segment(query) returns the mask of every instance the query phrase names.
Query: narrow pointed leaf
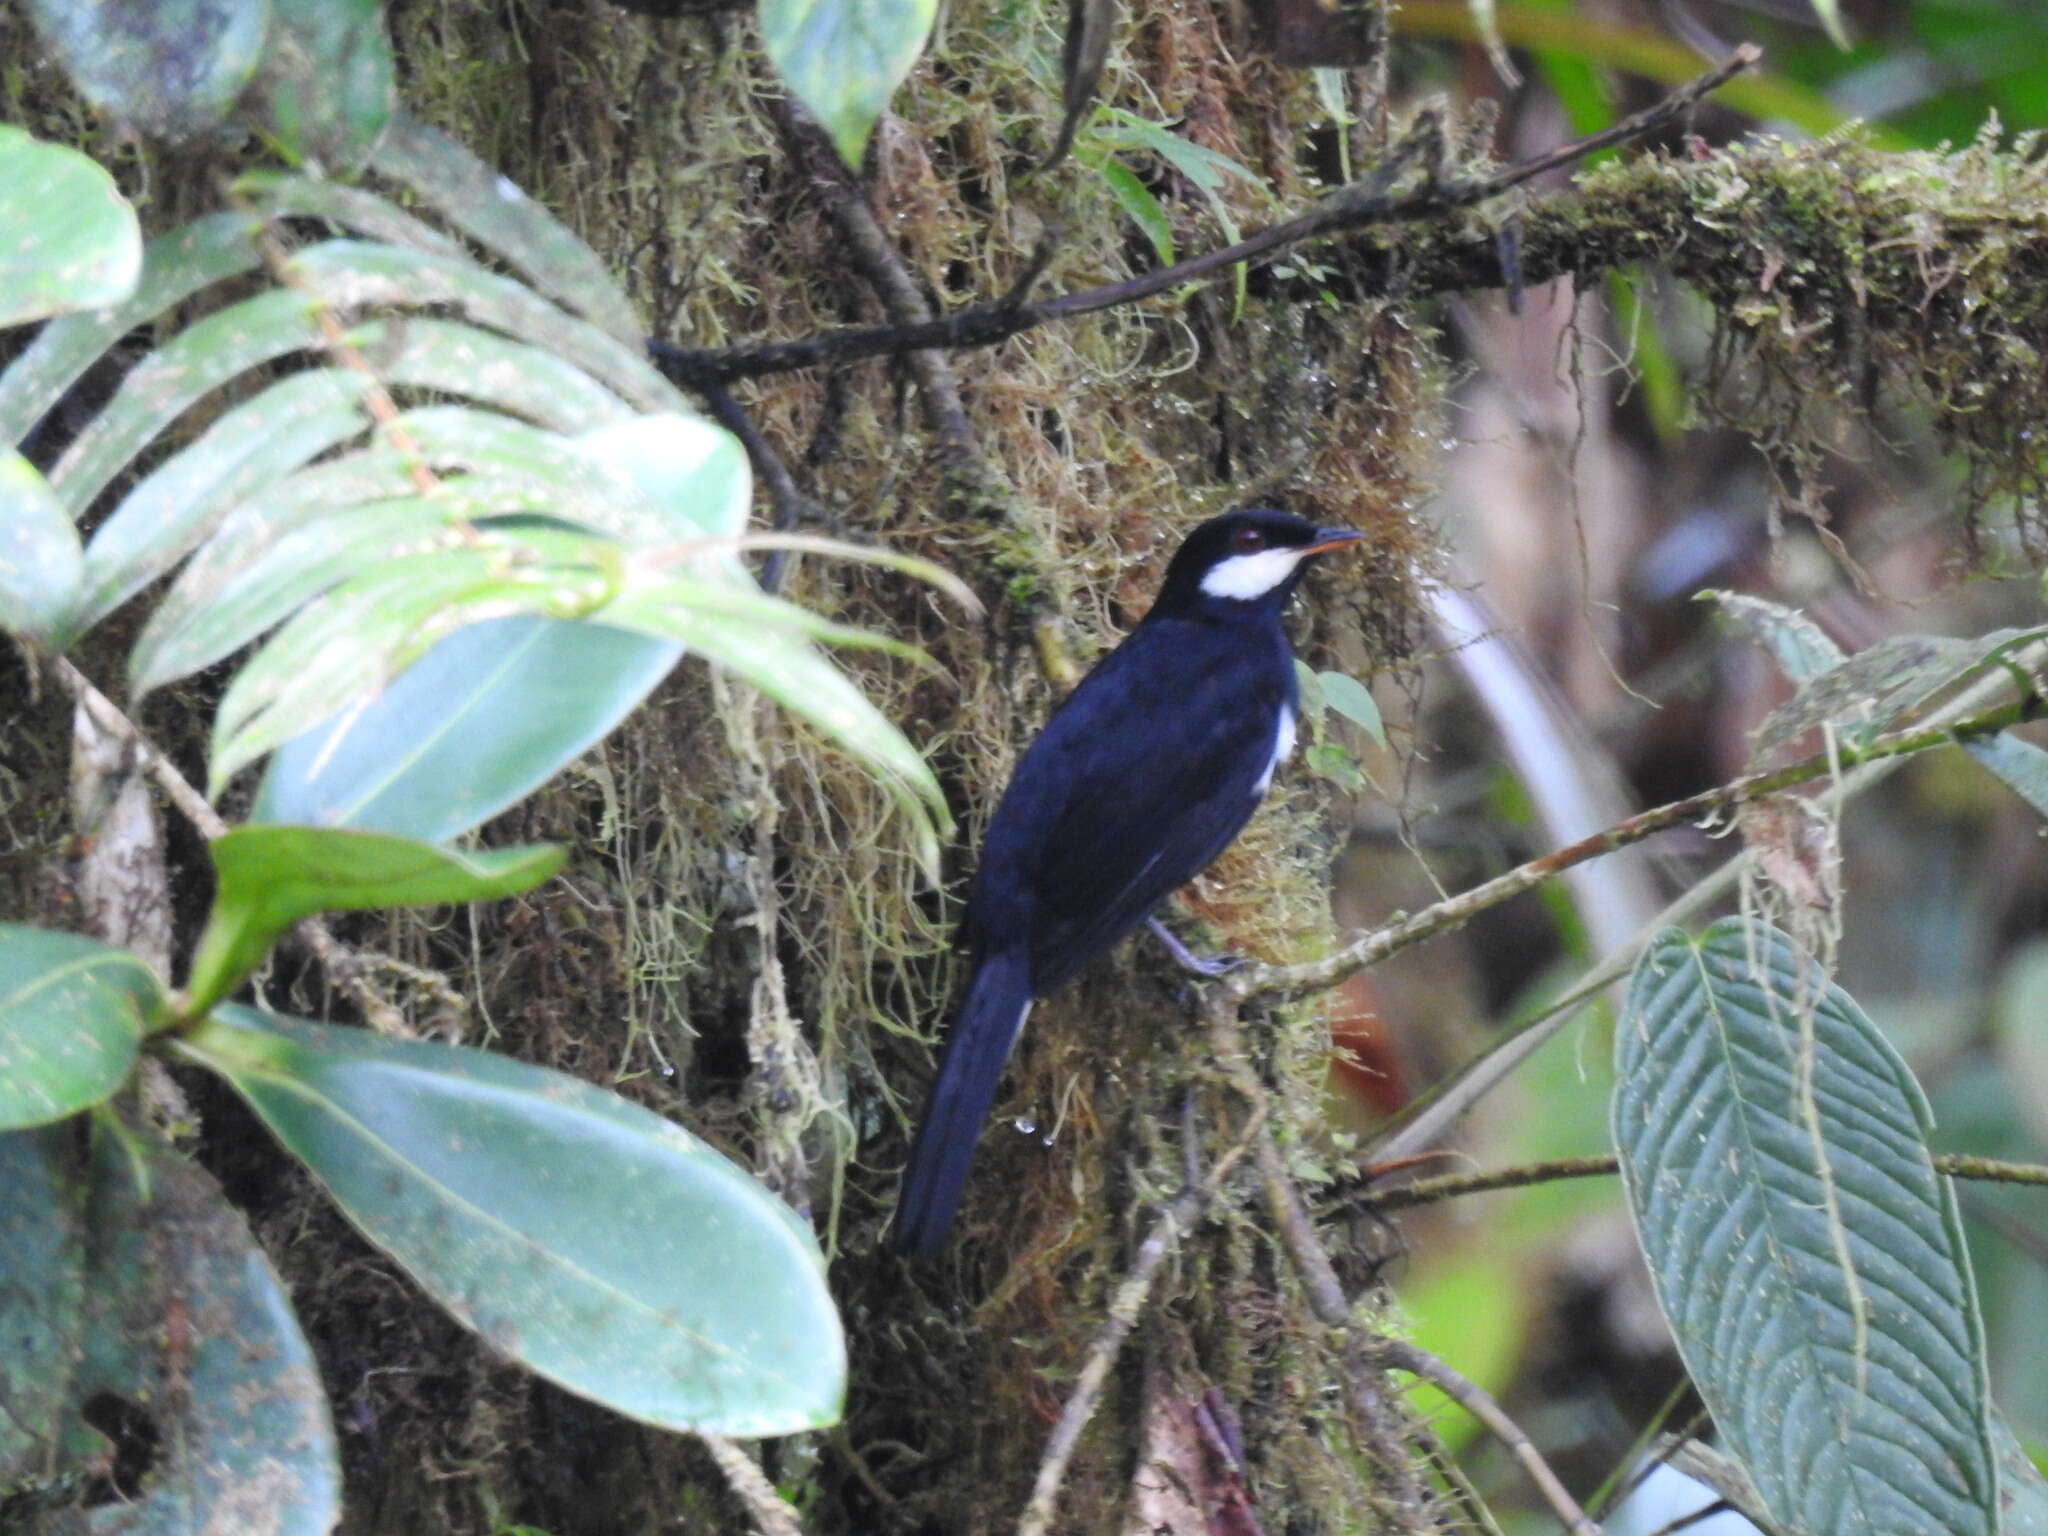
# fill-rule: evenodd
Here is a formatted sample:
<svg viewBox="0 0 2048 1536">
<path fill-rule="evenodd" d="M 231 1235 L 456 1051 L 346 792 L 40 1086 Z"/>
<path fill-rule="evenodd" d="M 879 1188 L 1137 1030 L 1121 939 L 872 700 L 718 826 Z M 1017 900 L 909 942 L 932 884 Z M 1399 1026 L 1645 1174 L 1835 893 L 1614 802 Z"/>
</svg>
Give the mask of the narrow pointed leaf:
<svg viewBox="0 0 2048 1536">
<path fill-rule="evenodd" d="M 646 359 L 640 345 L 624 341 L 544 300 L 525 284 L 489 272 L 469 261 L 360 241 L 333 240 L 296 252 L 289 262 L 295 278 L 334 307 L 351 311 L 383 307 L 419 308 L 452 304 L 470 321 L 527 340 L 596 377 L 640 409 L 654 411 L 687 410 L 683 397 Z"/>
<path fill-rule="evenodd" d="M 84 564 L 76 526 L 35 467 L 13 450 L 0 449 L 0 630 L 40 641 L 54 634 L 76 598 Z"/>
<path fill-rule="evenodd" d="M 222 124 L 257 64 L 270 16 L 270 0 L 107 0 L 84 4 L 76 0 L 29 0 L 28 8 L 49 47 L 80 92 L 100 110 L 150 136 L 179 142 Z"/>
<path fill-rule="evenodd" d="M 0 924 L 0 1131 L 37 1125 L 66 1117 L 105 1100 L 124 1083 L 133 1067 L 144 1031 L 165 1004 L 162 982 L 139 957 L 81 936 L 33 927 Z"/>
<path fill-rule="evenodd" d="M 2048 751 L 2007 731 L 1992 736 L 1963 742 L 1964 750 L 1982 766 L 1997 777 L 2044 817 L 2048 817 Z"/>
<path fill-rule="evenodd" d="M 1845 659 L 1845 653 L 1819 626 L 1796 609 L 1746 594 L 1717 589 L 1699 593 L 1700 599 L 1712 601 L 1723 615 L 1738 624 L 1769 649 L 1784 676 L 1800 684 L 1835 667 Z"/>
<path fill-rule="evenodd" d="M 453 223 L 524 275 L 535 287 L 620 340 L 638 346 L 644 332 L 630 304 L 601 259 L 542 206 L 452 138 L 402 112 L 394 117 L 374 159 L 377 171 L 410 186 Z"/>
<path fill-rule="evenodd" d="M 156 1454 L 135 1500 L 93 1511 L 84 1529 L 161 1536 L 198 1532 L 261 1532 L 268 1536 L 328 1536 L 340 1517 L 340 1474 L 333 1428 L 316 1363 L 277 1274 L 213 1179 L 186 1159 L 162 1150 L 144 1150 L 144 1189 L 128 1143 L 104 1134 L 96 1139 L 87 1220 L 92 1234 L 85 1346 L 72 1387 L 75 1403 L 118 1401 L 126 1422 L 154 1439 Z M 69 1443 L 89 1446 L 97 1434 L 80 1422 Z"/>
<path fill-rule="evenodd" d="M 245 213 L 225 213 L 206 217 L 147 242 L 141 278 L 131 297 L 102 309 L 65 315 L 44 326 L 32 343 L 0 375 L 0 443 L 19 443 L 79 377 L 125 335 L 209 284 L 254 267 L 259 262 L 254 240 L 260 222 Z"/>
<path fill-rule="evenodd" d="M 0 1467 L 0 1489 L 19 1488 L 50 1467 L 84 1327 L 83 1179 L 72 1151 L 76 1141 L 68 1126 L 0 1132 L 0 1341 Z"/>
<path fill-rule="evenodd" d="M 563 849 L 548 844 L 464 853 L 379 833 L 292 826 L 246 826 L 229 830 L 208 845 L 218 878 L 214 904 L 194 959 L 187 991 L 195 1013 L 217 1000 L 259 964 L 278 935 L 295 921 L 325 911 L 464 903 L 524 892 L 555 874 L 565 858 Z"/>
<path fill-rule="evenodd" d="M 272 755 L 251 820 L 366 828 L 439 843 L 454 838 L 522 799 L 606 735 L 672 668 L 683 652 L 682 646 L 601 624 L 522 616 L 477 623 L 450 635 L 392 681 L 369 703 L 292 740 Z"/>
<path fill-rule="evenodd" d="M 106 171 L 86 156 L 68 147 L 39 141 L 20 128 L 0 124 L 0 328 L 54 315 L 118 303 L 133 292 L 141 272 L 142 244 L 137 216 Z"/>
<path fill-rule="evenodd" d="M 1954 1191 L 1932 1169 L 1926 1104 L 1904 1064 L 1859 1008 L 1783 935 L 1762 923 L 1728 917 L 1698 940 L 1667 930 L 1640 957 L 1617 1035 L 1612 1128 L 1631 1208 L 1659 1301 L 1725 1445 L 1745 1467 L 1775 1520 L 1790 1530 L 1841 1536 L 1996 1535 L 1996 1479 L 1988 1428 L 1984 1348 Z"/>
<path fill-rule="evenodd" d="M 320 369 L 289 377 L 227 413 L 194 442 L 155 468 L 118 502 L 96 530 L 85 551 L 84 592 L 66 627 L 71 636 L 81 633 L 173 567 L 202 542 L 238 500 L 260 494 L 293 471 L 365 430 L 370 424 L 360 405 L 369 381 L 348 370 Z"/>
<path fill-rule="evenodd" d="M 650 1424 L 753 1438 L 831 1424 L 840 1414 L 846 1378 L 845 1346 L 811 1233 L 746 1173 L 659 1116 L 586 1083 L 488 1053 L 427 1042 L 405 1042 L 225 1006 L 182 1044 L 187 1052 L 220 1074 L 327 1187 L 347 1215 L 458 1319 L 505 1353 L 569 1389 Z"/>
<path fill-rule="evenodd" d="M 420 219 L 366 188 L 316 176 L 260 169 L 244 173 L 232 184 L 236 195 L 258 211 L 273 217 L 318 219 L 383 244 L 420 250 L 451 259 L 462 259 L 464 252 L 459 244 Z"/>
<path fill-rule="evenodd" d="M 1133 171 L 1114 155 L 1102 154 L 1088 159 L 1102 178 L 1113 199 L 1150 242 L 1161 267 L 1171 266 L 1176 259 L 1176 246 L 1170 220 L 1163 206 Z"/>
<path fill-rule="evenodd" d="M 935 0 L 762 0 L 757 13 L 763 46 L 778 75 L 826 131 L 846 163 L 858 169 L 869 136 L 891 98 L 922 53 L 936 13 Z"/>
<path fill-rule="evenodd" d="M 67 449 L 51 472 L 51 484 L 75 515 L 83 512 L 121 469 L 198 400 L 222 384 L 261 363 L 320 345 L 320 334 L 313 317 L 314 301 L 302 292 L 282 290 L 260 294 L 194 323 L 132 369 L 110 402 Z"/>
<path fill-rule="evenodd" d="M 469 325 L 408 316 L 399 320 L 374 322 L 358 328 L 350 336 L 386 383 L 463 397 L 528 420 L 554 432 L 574 435 L 633 417 L 632 407 L 581 369 L 540 348 Z"/>
</svg>

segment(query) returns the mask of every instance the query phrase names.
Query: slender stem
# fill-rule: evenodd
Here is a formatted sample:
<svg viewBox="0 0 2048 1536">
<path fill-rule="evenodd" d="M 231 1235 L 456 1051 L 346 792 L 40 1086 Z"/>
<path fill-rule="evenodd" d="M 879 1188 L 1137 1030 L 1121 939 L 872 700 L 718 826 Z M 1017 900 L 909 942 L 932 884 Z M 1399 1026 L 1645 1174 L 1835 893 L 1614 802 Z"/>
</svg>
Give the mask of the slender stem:
<svg viewBox="0 0 2048 1536">
<path fill-rule="evenodd" d="M 724 1436 L 702 1432 L 698 1437 L 715 1461 L 731 1490 L 747 1508 L 761 1536 L 803 1536 L 803 1528 L 795 1510 L 776 1491 L 752 1456 L 736 1442 Z"/>
<path fill-rule="evenodd" d="M 1600 1536 L 1600 1527 L 1586 1515 L 1525 1433 L 1490 1394 L 1439 1359 L 1403 1341 L 1380 1338 L 1373 1351 L 1381 1364 L 1425 1379 L 1466 1410 L 1510 1450 L 1573 1536 Z"/>
<path fill-rule="evenodd" d="M 1679 801 L 1653 808 L 1528 862 L 1470 890 L 1364 935 L 1325 959 L 1296 965 L 1251 967 L 1234 974 L 1226 984 L 1238 997 L 1298 997 L 1325 990 L 1357 972 L 1417 943 L 1460 927 L 1477 915 L 1552 878 L 1567 869 L 1642 840 L 1659 831 L 1700 820 L 1737 805 L 1778 793 L 1850 767 L 1901 757 L 1995 733 L 2034 717 L 2039 703 L 2031 696 L 1966 720 L 1887 735 L 1859 749 L 1846 745 L 1781 769 L 1753 773 Z"/>
</svg>

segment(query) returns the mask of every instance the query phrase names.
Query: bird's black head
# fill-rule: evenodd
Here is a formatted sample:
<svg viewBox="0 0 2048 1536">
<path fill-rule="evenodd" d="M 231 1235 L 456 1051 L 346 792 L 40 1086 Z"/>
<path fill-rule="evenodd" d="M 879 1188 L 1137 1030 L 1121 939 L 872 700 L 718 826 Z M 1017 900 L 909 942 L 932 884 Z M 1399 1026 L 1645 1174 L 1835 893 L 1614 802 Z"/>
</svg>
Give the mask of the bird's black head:
<svg viewBox="0 0 2048 1536">
<path fill-rule="evenodd" d="M 1211 613 L 1221 617 L 1258 612 L 1277 612 L 1291 594 L 1310 557 L 1356 542 L 1364 536 L 1348 529 L 1319 527 L 1291 513 L 1272 509 L 1247 509 L 1224 514 L 1202 523 L 1191 532 L 1171 560 L 1153 612 L 1169 614 Z"/>
</svg>

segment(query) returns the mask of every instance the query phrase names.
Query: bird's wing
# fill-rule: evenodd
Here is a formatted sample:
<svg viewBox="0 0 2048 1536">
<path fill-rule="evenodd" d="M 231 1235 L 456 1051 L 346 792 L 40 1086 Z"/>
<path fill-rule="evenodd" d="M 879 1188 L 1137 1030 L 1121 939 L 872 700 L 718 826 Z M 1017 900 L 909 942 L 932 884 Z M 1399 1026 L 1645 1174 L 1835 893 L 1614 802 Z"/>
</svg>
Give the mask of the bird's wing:
<svg viewBox="0 0 2048 1536">
<path fill-rule="evenodd" d="M 1291 672 L 1247 663 L 1242 649 L 1212 646 L 1164 626 L 1149 634 L 1141 631 L 1056 716 L 1029 755 L 1047 761 L 1020 765 L 1019 777 L 1060 785 L 1056 806 L 1040 806 L 1035 868 L 1031 868 L 1033 981 L 1041 993 L 1059 985 L 1148 916 L 1166 896 L 1201 872 L 1236 836 L 1257 806 L 1262 779 L 1273 761 L 1277 712 L 1290 704 Z"/>
</svg>

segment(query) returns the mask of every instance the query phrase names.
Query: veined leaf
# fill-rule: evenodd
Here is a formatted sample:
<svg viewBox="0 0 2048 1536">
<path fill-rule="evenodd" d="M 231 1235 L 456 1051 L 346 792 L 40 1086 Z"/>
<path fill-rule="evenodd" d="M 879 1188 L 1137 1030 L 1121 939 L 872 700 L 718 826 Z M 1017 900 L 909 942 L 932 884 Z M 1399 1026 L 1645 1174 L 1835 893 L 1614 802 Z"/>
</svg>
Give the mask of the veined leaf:
<svg viewBox="0 0 2048 1536">
<path fill-rule="evenodd" d="M 1724 1442 L 1746 1468 L 1773 1517 L 1788 1529 L 1851 1536 L 1937 1531 L 1949 1536 L 1996 1536 L 1996 1478 L 1988 1435 L 1984 1348 L 1954 1191 L 1932 1168 L 1926 1104 L 1904 1064 L 1854 1002 L 1782 934 L 1762 923 L 1728 917 L 1696 941 L 1674 930 L 1658 936 L 1640 958 L 1617 1032 L 1612 1130 L 1636 1226 L 1662 1308 Z"/>
<path fill-rule="evenodd" d="M 457 226 L 523 274 L 539 290 L 578 313 L 620 341 L 639 347 L 644 330 L 609 270 L 590 248 L 520 189 L 452 138 L 401 112 L 393 118 L 373 162 L 380 173 L 407 184 Z"/>
<path fill-rule="evenodd" d="M 1769 649 L 1786 678 L 1801 684 L 1840 665 L 1846 654 L 1818 625 L 1794 608 L 1743 593 L 1714 589 L 1699 594 Z"/>
<path fill-rule="evenodd" d="M 131 297 L 106 308 L 63 316 L 45 325 L 32 343 L 0 375 L 0 443 L 19 443 L 82 374 L 124 336 L 205 286 L 258 265 L 254 236 L 260 221 L 239 212 L 208 216 L 146 243 L 141 278 Z"/>
<path fill-rule="evenodd" d="M 472 326 L 419 317 L 369 322 L 351 333 L 351 341 L 361 349 L 378 375 L 390 384 L 460 396 L 524 418 L 552 431 L 575 435 L 635 416 L 631 406 L 588 374 L 540 348 Z"/>
<path fill-rule="evenodd" d="M 22 129 L 0 124 L 0 328 L 53 315 L 118 303 L 133 293 L 141 271 L 142 245 L 137 216 L 105 170 L 77 150 L 35 139 Z"/>
<path fill-rule="evenodd" d="M 1353 721 L 1378 745 L 1385 747 L 1384 725 L 1376 701 L 1365 685 L 1347 674 L 1334 671 L 1323 671 L 1318 678 L 1322 697 L 1327 707 Z"/>
<path fill-rule="evenodd" d="M 571 1390 L 649 1424 L 751 1437 L 789 1433 L 834 1422 L 844 1399 L 846 1350 L 811 1233 L 741 1170 L 657 1115 L 572 1078 L 482 1052 L 222 1008 L 180 1046 L 226 1079 L 294 1154 L 314 1171 L 354 1223 L 459 1319 L 505 1353 Z"/>
<path fill-rule="evenodd" d="M 72 1149 L 76 1142 L 69 1127 L 0 1131 L 0 1336 L 7 1344 L 0 1356 L 0 1487 L 12 1490 L 28 1484 L 48 1467 L 50 1430 L 61 1421 L 84 1326 L 83 1180 Z"/>
<path fill-rule="evenodd" d="M 520 800 L 601 739 L 672 669 L 683 647 L 599 623 L 555 620 L 528 615 L 473 624 L 443 639 L 367 703 L 289 741 L 272 756 L 251 814 L 252 821 L 359 827 L 444 843 Z"/>
<path fill-rule="evenodd" d="M 161 981 L 139 957 L 82 936 L 27 926 L 0 924 L 0 1132 L 56 1121 L 102 1102 L 120 1087 L 132 1070 L 143 1034 L 166 1003 Z"/>
<path fill-rule="evenodd" d="M 195 322 L 131 370 L 109 404 L 93 418 L 53 467 L 50 483 L 74 515 L 81 514 L 122 468 L 193 404 L 219 386 L 256 365 L 321 344 L 311 296 L 290 289 L 262 293 Z"/>
<path fill-rule="evenodd" d="M 116 1399 L 134 1410 L 156 1437 L 150 1475 L 133 1501 L 115 1506 L 120 1522 L 91 1519 L 85 1529 L 144 1533 L 262 1531 L 268 1536 L 327 1536 L 340 1518 L 340 1475 L 334 1434 L 316 1363 L 274 1269 L 216 1183 L 187 1159 L 152 1148 L 139 1170 L 127 1144 L 104 1134 L 94 1144 L 87 1223 L 93 1236 L 86 1282 L 87 1322 L 72 1400 Z M 96 1431 L 79 1422 L 65 1440 L 75 1452 L 74 1476 L 112 1453 Z"/>
<path fill-rule="evenodd" d="M 45 640 L 58 629 L 79 588 L 83 565 L 79 537 L 75 525 L 34 466 L 11 449 L 0 449 L 0 629 L 35 640 Z"/>
<path fill-rule="evenodd" d="M 246 171 L 233 182 L 233 192 L 259 212 L 272 217 L 320 219 L 383 244 L 419 250 L 457 261 L 466 256 L 460 244 L 379 195 L 361 187 L 325 178 L 271 170 Z"/>
<path fill-rule="evenodd" d="M 869 136 L 892 96 L 922 53 L 936 13 L 935 0 L 761 0 L 758 16 L 763 46 L 778 75 L 823 127 L 848 165 L 858 169 Z"/>
<path fill-rule="evenodd" d="M 279 934 L 298 920 L 325 911 L 463 903 L 519 893 L 543 882 L 559 869 L 566 855 L 558 846 L 538 845 L 465 853 L 380 833 L 295 826 L 247 826 L 231 829 L 207 845 L 217 873 L 217 891 L 187 985 L 190 1009 L 197 1013 L 219 999 L 260 963 Z"/>
<path fill-rule="evenodd" d="M 85 549 L 84 588 L 65 625 L 68 636 L 76 637 L 162 575 L 199 545 L 239 499 L 264 493 L 291 472 L 363 431 L 370 423 L 360 407 L 368 380 L 344 369 L 318 369 L 287 378 L 226 414 L 198 439 L 146 475 L 103 520 Z"/>
<path fill-rule="evenodd" d="M 684 398 L 646 359 L 639 345 L 628 345 L 589 322 L 565 313 L 519 282 L 489 272 L 465 259 L 453 259 L 426 252 L 351 240 L 332 240 L 300 250 L 289 259 L 293 277 L 336 309 L 457 307 L 466 319 L 529 341 L 600 380 L 639 409 L 651 411 L 688 411 Z"/>
</svg>

